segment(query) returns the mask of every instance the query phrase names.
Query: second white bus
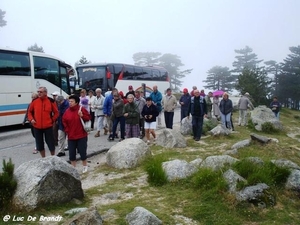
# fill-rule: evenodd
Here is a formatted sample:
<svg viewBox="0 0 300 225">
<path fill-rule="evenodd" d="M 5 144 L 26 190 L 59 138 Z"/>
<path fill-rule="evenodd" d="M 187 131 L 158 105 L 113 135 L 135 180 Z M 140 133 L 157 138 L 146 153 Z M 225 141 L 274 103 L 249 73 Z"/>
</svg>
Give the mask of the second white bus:
<svg viewBox="0 0 300 225">
<path fill-rule="evenodd" d="M 152 91 L 153 86 L 157 85 L 159 91 L 164 93 L 166 89 L 170 87 L 170 81 L 168 72 L 165 68 L 156 66 L 150 66 L 144 67 L 132 65 L 117 63 L 95 63 L 93 64 L 84 64 L 76 66 L 77 75 L 80 88 L 88 90 L 94 90 L 97 88 L 101 88 L 104 93 L 111 88 L 114 87 L 126 94 L 130 85 L 133 86 L 133 90 L 138 90 L 145 91 L 144 95 L 149 96 Z"/>
</svg>

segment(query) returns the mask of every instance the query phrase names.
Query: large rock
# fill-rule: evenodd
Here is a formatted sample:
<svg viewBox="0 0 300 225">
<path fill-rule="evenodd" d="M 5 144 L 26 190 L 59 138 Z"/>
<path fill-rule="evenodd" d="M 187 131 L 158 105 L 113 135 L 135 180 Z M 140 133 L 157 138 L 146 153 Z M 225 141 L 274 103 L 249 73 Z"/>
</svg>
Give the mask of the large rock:
<svg viewBox="0 0 300 225">
<path fill-rule="evenodd" d="M 179 160 L 178 159 L 170 161 L 164 162 L 163 162 L 162 166 L 167 176 L 167 179 L 170 181 L 181 179 L 185 178 L 191 175 L 197 171 L 197 167 L 194 165 L 183 160 Z"/>
<path fill-rule="evenodd" d="M 265 144 L 270 142 L 271 140 L 272 139 L 265 136 L 260 135 L 253 133 L 250 134 L 251 140 L 261 142 L 259 143 Z"/>
<path fill-rule="evenodd" d="M 13 204 L 16 209 L 27 211 L 31 211 L 41 206 L 69 202 L 74 198 L 79 199 L 83 198 L 84 194 L 81 185 L 80 176 L 77 170 L 64 160 L 58 157 L 47 157 L 26 162 L 20 165 L 15 172 L 15 176 L 18 186 L 13 198 Z"/>
<path fill-rule="evenodd" d="M 187 146 L 186 141 L 184 137 L 179 131 L 172 129 L 165 128 L 158 131 L 157 132 L 157 139 L 156 144 L 167 148 L 183 148 Z"/>
<path fill-rule="evenodd" d="M 297 169 L 293 170 L 292 171 L 287 180 L 285 188 L 286 187 L 287 189 L 299 191 L 300 193 L 300 170 L 295 170 Z"/>
<path fill-rule="evenodd" d="M 110 148 L 106 155 L 106 161 L 109 166 L 120 169 L 127 168 L 133 168 L 137 166 L 140 162 L 148 156 L 152 154 L 148 146 L 145 142 L 138 138 L 130 138 L 118 143 Z"/>
<path fill-rule="evenodd" d="M 250 139 L 247 139 L 240 141 L 234 144 L 234 146 L 233 144 L 231 148 L 234 149 L 239 149 L 250 145 L 251 144 L 251 140 Z"/>
<path fill-rule="evenodd" d="M 223 175 L 223 176 L 227 183 L 229 188 L 229 192 L 231 193 L 235 193 L 236 191 L 236 187 L 239 181 L 240 182 L 247 182 L 246 180 L 234 171 L 231 169 L 227 170 Z"/>
<path fill-rule="evenodd" d="M 193 133 L 192 126 L 192 119 L 191 117 L 187 118 L 189 117 L 185 117 L 181 122 L 180 129 L 180 133 L 183 135 L 191 135 Z"/>
<path fill-rule="evenodd" d="M 162 223 L 162 221 L 158 219 L 155 215 L 146 209 L 142 207 L 135 207 L 133 211 L 130 213 L 126 215 L 126 220 L 129 225 L 161 225 Z"/>
<path fill-rule="evenodd" d="M 204 159 L 198 158 L 196 158 L 196 159 L 190 162 L 190 164 L 195 166 L 199 168 L 203 160 Z"/>
<path fill-rule="evenodd" d="M 281 167 L 285 167 L 291 169 L 295 169 L 300 170 L 300 167 L 295 163 L 289 160 L 285 159 L 279 159 L 275 160 L 272 160 L 270 161 L 276 165 L 276 166 Z"/>
<path fill-rule="evenodd" d="M 200 167 L 203 168 L 211 168 L 212 170 L 216 170 L 220 169 L 226 165 L 231 165 L 239 160 L 230 156 L 226 155 L 220 155 L 218 156 L 210 156 L 205 159 L 201 164 Z"/>
<path fill-rule="evenodd" d="M 274 206 L 276 201 L 275 198 L 272 193 L 268 191 L 269 187 L 267 184 L 263 183 L 259 183 L 253 186 L 249 186 L 238 192 L 236 192 L 236 199 L 239 201 L 248 201 L 263 208 L 267 206 Z"/>
<path fill-rule="evenodd" d="M 96 207 L 92 207 L 87 210 L 81 212 L 77 214 L 67 221 L 62 224 L 64 225 L 102 225 L 103 223 L 101 216 L 97 210 Z"/>
<path fill-rule="evenodd" d="M 220 124 L 208 132 L 210 133 L 210 134 L 214 136 L 227 136 L 231 133 L 230 130 L 228 130 L 224 125 L 220 125 Z"/>
<path fill-rule="evenodd" d="M 282 130 L 283 128 L 281 123 L 275 116 L 271 109 L 266 107 L 267 106 L 259 106 L 255 108 L 254 109 L 251 113 L 251 118 L 252 122 L 255 126 L 255 129 L 259 131 L 262 131 L 262 124 L 266 123 L 264 122 L 269 122 L 273 125 L 275 129 Z"/>
</svg>

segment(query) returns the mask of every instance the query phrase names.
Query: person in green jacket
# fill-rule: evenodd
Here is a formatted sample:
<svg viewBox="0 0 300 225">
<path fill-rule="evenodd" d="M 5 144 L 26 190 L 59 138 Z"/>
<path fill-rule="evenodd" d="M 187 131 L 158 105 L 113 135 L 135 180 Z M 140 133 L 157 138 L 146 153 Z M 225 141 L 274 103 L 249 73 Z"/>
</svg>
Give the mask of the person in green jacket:
<svg viewBox="0 0 300 225">
<path fill-rule="evenodd" d="M 123 112 L 125 118 L 126 128 L 125 126 L 126 134 L 127 138 L 134 138 L 132 137 L 139 138 L 140 136 L 140 130 L 139 125 L 140 113 L 138 107 L 134 102 L 134 96 L 131 94 L 130 93 L 127 97 L 128 102 L 125 106 Z"/>
</svg>

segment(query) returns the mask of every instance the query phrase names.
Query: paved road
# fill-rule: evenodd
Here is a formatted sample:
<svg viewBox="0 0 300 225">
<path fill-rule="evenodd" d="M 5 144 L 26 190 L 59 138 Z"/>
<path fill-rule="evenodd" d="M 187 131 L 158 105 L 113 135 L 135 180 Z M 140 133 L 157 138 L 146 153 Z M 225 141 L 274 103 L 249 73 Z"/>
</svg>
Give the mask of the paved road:
<svg viewBox="0 0 300 225">
<path fill-rule="evenodd" d="M 32 154 L 35 144 L 34 140 L 31 134 L 30 129 L 20 129 L 16 130 L 12 130 L 8 131 L 2 130 L 0 132 L 0 169 L 2 172 L 3 158 L 7 161 L 11 158 L 16 168 L 23 163 L 35 159 L 40 158 L 40 154 Z M 111 142 L 107 141 L 107 136 L 102 135 L 98 138 L 95 138 L 94 135 L 96 131 L 92 131 L 88 137 L 88 148 L 87 153 L 90 155 L 97 154 L 103 150 L 108 149 L 112 146 L 117 143 L 117 139 L 115 142 Z M 175 109 L 174 123 L 180 123 L 180 109 Z M 66 151 L 66 156 L 62 157 L 68 161 L 68 151 Z M 46 150 L 46 156 L 50 156 L 50 151 Z M 164 124 L 164 117 L 162 114 L 162 123 Z"/>
</svg>

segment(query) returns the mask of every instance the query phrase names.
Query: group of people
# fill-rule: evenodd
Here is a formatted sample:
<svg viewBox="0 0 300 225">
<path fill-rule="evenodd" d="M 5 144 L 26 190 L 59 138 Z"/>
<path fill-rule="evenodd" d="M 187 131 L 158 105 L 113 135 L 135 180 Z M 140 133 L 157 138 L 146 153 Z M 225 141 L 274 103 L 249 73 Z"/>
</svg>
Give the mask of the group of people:
<svg viewBox="0 0 300 225">
<path fill-rule="evenodd" d="M 179 101 L 181 108 L 181 120 L 186 117 L 189 117 L 190 113 L 192 116 L 192 121 L 194 140 L 199 141 L 201 136 L 203 123 L 203 118 L 205 117 L 209 119 L 213 116 L 219 120 L 220 119 L 223 125 L 228 129 L 232 131 L 234 128 L 232 119 L 233 105 L 232 101 L 229 99 L 229 95 L 226 91 L 222 95 L 221 101 L 219 95 L 213 95 L 212 91 L 206 95 L 203 89 L 199 92 L 196 86 L 193 86 L 192 90 L 189 94 L 187 87 L 183 89 L 183 93 Z M 248 109 L 252 110 L 254 107 L 250 99 L 250 94 L 246 91 L 240 98 L 238 102 L 237 108 L 239 112 L 239 116 L 238 123 L 239 126 L 248 126 Z M 275 116 L 275 117 L 279 119 L 279 112 L 281 108 L 281 105 L 277 98 L 278 97 L 274 97 L 272 103 L 271 101 L 270 107 Z M 213 100 L 211 101 L 212 96 Z"/>
<path fill-rule="evenodd" d="M 156 140 L 156 135 L 155 131 L 157 124 L 161 126 L 161 115 L 163 110 L 166 128 L 172 129 L 173 125 L 174 111 L 177 106 L 177 100 L 169 87 L 164 96 L 158 91 L 157 86 L 153 86 L 153 91 L 148 98 L 142 97 L 142 93 L 138 90 L 134 91 L 132 86 L 130 85 L 125 96 L 115 88 L 107 92 L 104 97 L 100 88 L 95 89 L 95 93 L 91 90 L 87 94 L 86 90 L 82 89 L 79 96 L 71 95 L 66 99 L 57 92 L 52 93 L 53 98 L 48 97 L 47 87 L 40 87 L 36 93 L 32 94 L 32 101 L 29 105 L 24 120 L 31 124 L 31 132 L 35 139 L 36 145 L 34 153 L 40 153 L 42 157 L 46 157 L 44 142 L 44 137 L 51 155 L 55 155 L 55 146 L 58 145 L 59 151 L 57 156 L 64 156 L 66 148 L 69 150 L 69 158 L 73 166 L 76 167 L 76 154 L 79 153 L 83 164 L 83 172 L 87 172 L 87 146 L 88 134 L 85 130 L 80 119 L 84 121 L 91 121 L 91 129 L 94 130 L 94 124 L 96 124 L 96 132 L 94 137 L 100 137 L 102 129 L 104 135 L 108 135 L 108 141 L 114 141 L 118 136 L 118 129 L 120 132 L 120 142 L 126 138 L 142 138 L 146 137 L 146 141 L 149 145 L 152 135 L 154 144 Z M 179 103 L 181 107 L 181 120 L 192 115 L 192 123 L 194 140 L 199 141 L 201 137 L 203 122 L 204 117 L 211 118 L 214 116 L 222 121 L 225 126 L 232 131 L 233 127 L 232 118 L 233 105 L 229 97 L 228 93 L 224 92 L 221 100 L 211 92 L 206 95 L 203 90 L 199 91 L 195 85 L 189 94 L 187 87 L 183 89 L 183 94 L 180 98 Z M 242 126 L 247 125 L 247 108 L 253 108 L 253 105 L 249 99 L 249 93 L 246 92 L 239 100 L 238 104 L 239 114 L 239 120 L 238 125 Z M 270 106 L 276 117 L 279 117 L 279 111 L 281 107 L 276 96 Z"/>
</svg>

